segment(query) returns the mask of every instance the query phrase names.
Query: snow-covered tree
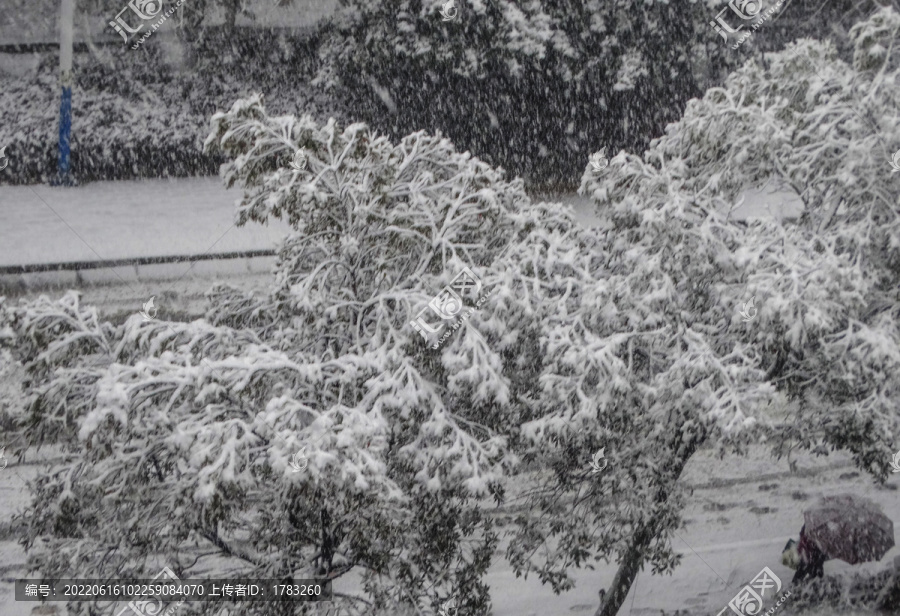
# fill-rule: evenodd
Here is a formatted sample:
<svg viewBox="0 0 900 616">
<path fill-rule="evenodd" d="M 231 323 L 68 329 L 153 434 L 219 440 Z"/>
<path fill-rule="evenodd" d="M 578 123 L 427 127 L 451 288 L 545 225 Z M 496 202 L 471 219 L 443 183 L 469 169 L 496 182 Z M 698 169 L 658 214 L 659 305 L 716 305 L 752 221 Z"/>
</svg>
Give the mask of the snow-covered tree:
<svg viewBox="0 0 900 616">
<path fill-rule="evenodd" d="M 682 465 L 708 432 L 747 424 L 762 375 L 748 349 L 708 340 L 687 307 L 662 304 L 668 286 L 656 276 L 621 279 L 617 260 L 641 236 L 632 230 L 612 245 L 579 225 L 562 205 L 530 203 L 521 186 L 441 138 L 416 132 L 395 145 L 358 124 L 340 131 L 333 121 L 319 128 L 310 118 L 269 118 L 257 97 L 216 116 L 208 146 L 234 160 L 222 169 L 226 183 L 244 187 L 238 222 L 281 217 L 295 228 L 280 250 L 273 292 L 259 299 L 222 286 L 214 290 L 208 319 L 192 323 L 144 322 L 136 315 L 118 328 L 101 322 L 73 296 L 20 307 L 12 316 L 19 354 L 30 365 L 35 393 L 26 425 L 31 443 L 67 424 L 78 436 L 64 441 L 73 458 L 38 481 L 28 541 L 50 535 L 50 548 L 38 551 L 33 562 L 48 574 L 106 575 L 153 568 L 146 560 L 162 557 L 181 574 L 203 549 L 228 557 L 230 566 L 260 577 L 361 572 L 366 598 L 378 606 L 404 601 L 401 586 L 417 602 L 455 597 L 461 609 L 478 614 L 486 609 L 487 591 L 480 579 L 497 544 L 484 497 L 503 498 L 505 481 L 520 456 L 548 470 L 535 483 L 554 482 L 562 495 L 586 473 L 589 454 L 605 444 L 615 471 L 602 478 L 616 488 L 593 509 L 616 522 L 600 545 L 571 543 L 578 563 L 595 548 L 608 555 L 637 532 L 662 571 L 676 560 L 664 537 L 681 507 L 673 486 Z M 467 265 L 478 275 L 491 301 L 469 317 L 436 353 L 408 321 Z M 540 519 L 570 501 L 542 496 L 509 555 L 519 570 L 528 567 L 522 548 L 540 543 Z M 738 236 L 722 225 L 724 237 L 710 244 L 711 227 L 695 232 L 687 255 L 717 254 Z M 288 461 L 303 447 L 309 462 L 304 473 L 292 473 Z M 541 578 L 565 588 L 565 574 L 545 568 Z"/>
<path fill-rule="evenodd" d="M 556 309 L 557 294 L 582 283 L 588 273 L 572 260 L 591 260 L 593 239 L 561 205 L 531 206 L 520 181 L 505 182 L 501 172 L 454 148 L 447 140 L 417 132 L 395 145 L 358 123 L 340 131 L 334 121 L 319 127 L 309 118 L 268 118 L 259 98 L 252 98 L 215 117 L 208 147 L 233 159 L 223 170 L 226 183 L 245 187 L 237 221 L 283 218 L 295 228 L 280 251 L 272 293 L 259 299 L 222 286 L 214 290 L 208 319 L 191 323 L 146 322 L 136 315 L 120 326 L 102 322 L 71 293 L 58 302 L 43 299 L 8 311 L 16 350 L 31 372 L 30 412 L 24 424 L 29 443 L 60 440 L 73 458 L 38 480 L 27 544 L 49 537 L 49 547 L 37 551 L 32 563 L 46 573 L 98 577 L 152 572 L 161 559 L 183 576 L 204 551 L 227 557 L 228 568 L 267 577 L 360 573 L 366 599 L 377 607 L 410 600 L 435 607 L 451 596 L 466 613 L 484 613 L 488 595 L 481 579 L 498 540 L 486 511 L 486 498 L 503 496 L 502 477 L 517 459 L 509 450 L 522 414 L 532 416 L 530 397 L 540 356 L 531 339 Z M 471 313 L 437 354 L 408 322 L 465 267 L 472 268 L 495 305 Z M 288 463 L 299 449 L 309 459 L 305 472 L 293 473 Z"/>
<path fill-rule="evenodd" d="M 835 0 L 825 4 L 811 0 L 792 0 L 736 53 L 710 23 L 723 8 L 732 16 L 728 0 L 696 0 L 680 2 L 665 0 L 494 0 L 456 0 L 448 13 L 441 13 L 447 0 L 342 0 L 333 25 L 324 31 L 319 82 L 333 86 L 357 118 L 398 137 L 416 130 L 441 130 L 457 144 L 525 179 L 533 188 L 577 187 L 577 171 L 589 153 L 603 147 L 641 152 L 670 123 L 681 116 L 687 101 L 712 86 L 721 86 L 726 75 L 748 58 L 779 48 L 801 36 L 818 36 L 825 31 L 843 37 L 846 27 L 879 7 L 871 0 Z M 777 2 L 766 0 L 762 4 L 767 10 Z M 747 21 L 743 32 L 752 31 Z"/>
<path fill-rule="evenodd" d="M 137 314 L 119 327 L 102 322 L 71 293 L 56 303 L 45 298 L 12 310 L 6 320 L 16 333 L 15 350 L 30 369 L 33 394 L 25 426 L 30 443 L 59 439 L 73 457 L 37 481 L 27 544 L 50 534 L 49 549 L 38 550 L 32 563 L 46 573 L 98 577 L 152 573 L 162 559 L 181 575 L 205 552 L 227 557 L 226 568 L 266 578 L 360 575 L 365 595 L 355 607 L 426 601 L 432 607 L 452 596 L 467 612 L 485 611 L 487 588 L 480 580 L 498 541 L 481 500 L 501 494 L 502 465 L 512 463 L 503 433 L 512 423 L 503 413 L 510 395 L 496 355 L 477 331 L 459 331 L 437 356 L 408 323 L 414 308 L 424 306 L 463 266 L 484 270 L 532 219 L 518 212 L 527 201 L 520 182 L 505 182 L 498 171 L 455 149 L 446 139 L 416 133 L 396 145 L 357 124 L 340 131 L 333 121 L 320 128 L 309 118 L 268 118 L 257 97 L 215 117 L 210 147 L 235 158 L 223 171 L 228 184 L 241 183 L 247 192 L 238 212 L 239 221 L 284 217 L 295 229 L 280 251 L 273 292 L 265 298 L 243 297 L 230 288 L 216 288 L 208 319 L 191 323 L 145 322 Z M 298 146 L 309 152 L 304 171 L 288 166 Z M 309 467 L 296 474 L 289 465 L 296 452 L 304 451 Z M 245 613 L 269 609 L 255 603 Z"/>
<path fill-rule="evenodd" d="M 897 179 L 891 172 L 891 153 L 900 146 L 900 125 L 896 113 L 900 89 L 896 44 L 900 18 L 887 8 L 852 29 L 853 67 L 839 60 L 833 45 L 805 40 L 767 58 L 767 70 L 751 62 L 687 107 L 685 114 L 642 158 L 621 152 L 599 176 L 588 167 L 581 186 L 611 222 L 601 250 L 609 255 L 610 272 L 590 314 L 594 334 L 618 335 L 618 353 L 591 346 L 577 330 L 568 330 L 556 342 L 557 353 L 573 365 L 606 359 L 612 366 L 598 371 L 605 395 L 600 396 L 567 378 L 555 387 L 601 407 L 601 423 L 608 422 L 609 438 L 594 440 L 595 412 L 580 416 L 563 403 L 557 417 L 542 417 L 523 431 L 558 461 L 522 520 L 520 539 L 510 551 L 520 571 L 535 569 L 557 589 L 568 586 L 568 568 L 616 552 L 620 568 L 597 616 L 611 616 L 618 611 L 638 571 L 648 562 L 657 573 L 675 565 L 668 539 L 681 523 L 679 512 L 684 495 L 676 480 L 690 457 L 705 442 L 738 452 L 749 437 L 768 439 L 780 455 L 797 446 L 820 453 L 840 449 L 851 452 L 859 468 L 883 481 L 900 436 L 900 207 Z M 770 179 L 780 180 L 800 194 L 806 208 L 796 224 L 761 220 L 736 225 L 728 216 L 740 194 Z M 786 419 L 769 417 L 759 404 L 772 389 L 785 393 L 798 410 Z M 610 467 L 599 478 L 569 464 L 604 444 Z M 756 297 L 756 319 L 745 323 L 738 313 L 751 297 Z M 606 410 L 627 407 L 619 418 Z"/>
</svg>

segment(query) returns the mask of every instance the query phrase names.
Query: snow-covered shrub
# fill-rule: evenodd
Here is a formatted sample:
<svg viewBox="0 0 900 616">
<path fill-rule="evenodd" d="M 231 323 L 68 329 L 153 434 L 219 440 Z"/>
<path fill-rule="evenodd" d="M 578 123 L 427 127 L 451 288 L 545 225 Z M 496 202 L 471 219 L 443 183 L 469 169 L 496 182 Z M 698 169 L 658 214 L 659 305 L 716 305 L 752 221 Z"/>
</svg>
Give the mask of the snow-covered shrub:
<svg viewBox="0 0 900 616">
<path fill-rule="evenodd" d="M 884 570 L 876 573 L 849 571 L 841 575 L 810 579 L 792 589 L 791 608 L 799 612 L 816 613 L 829 606 L 836 613 L 859 613 L 864 610 L 876 613 L 888 613 L 900 606 L 892 605 L 882 605 L 880 601 L 885 593 L 885 589 L 896 581 L 892 571 Z M 883 612 L 877 612 L 880 608 Z"/>
<path fill-rule="evenodd" d="M 0 447 L 8 446 L 5 435 L 13 434 L 15 427 L 15 423 L 22 413 L 21 394 L 22 381 L 24 376 L 21 364 L 14 359 L 11 348 L 15 335 L 10 322 L 12 315 L 11 311 L 6 307 L 6 298 L 0 295 L 0 435 L 4 435 L 0 441 Z"/>
<path fill-rule="evenodd" d="M 96 359 L 110 355 L 109 338 L 112 328 L 107 324 L 100 323 L 95 309 L 81 306 L 78 294 L 73 292 L 55 302 L 44 296 L 27 305 L 16 308 L 0 303 L 0 349 L 12 349 L 12 358 L 26 366 L 28 377 L 24 402 L 28 412 L 23 435 L 28 444 L 39 446 L 43 444 L 60 442 L 77 443 L 77 435 L 74 430 L 78 420 L 88 412 L 101 371 L 96 369 Z M 84 370 L 71 370 L 72 362 L 84 362 Z"/>
</svg>

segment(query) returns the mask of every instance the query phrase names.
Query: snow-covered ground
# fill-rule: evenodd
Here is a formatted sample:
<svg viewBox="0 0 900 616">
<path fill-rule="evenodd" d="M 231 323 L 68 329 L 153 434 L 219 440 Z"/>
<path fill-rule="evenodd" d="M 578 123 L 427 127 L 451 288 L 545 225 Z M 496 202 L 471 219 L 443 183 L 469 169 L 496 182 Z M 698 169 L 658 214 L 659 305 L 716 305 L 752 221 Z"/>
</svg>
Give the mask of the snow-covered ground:
<svg viewBox="0 0 900 616">
<path fill-rule="evenodd" d="M 846 492 L 866 496 L 879 503 L 885 512 L 900 512 L 900 481 L 895 480 L 883 487 L 876 486 L 853 468 L 848 455 L 823 458 L 800 457 L 797 472 L 792 474 L 786 460 L 774 461 L 766 449 L 757 446 L 748 457 L 718 460 L 710 450 L 699 453 L 688 465 L 683 481 L 695 490 L 685 515 L 686 527 L 679 532 L 674 544 L 684 558 L 672 577 L 653 576 L 646 570 L 639 575 L 621 613 L 639 616 L 684 610 L 691 614 L 717 614 L 740 589 L 764 567 L 769 567 L 786 586 L 794 573 L 781 564 L 781 551 L 789 538 L 796 538 L 802 523 L 802 510 L 822 496 Z M 582 613 L 592 614 L 597 606 L 597 591 L 608 586 L 615 572 L 615 565 L 599 565 L 595 571 L 576 571 L 577 586 L 573 591 L 558 597 L 534 580 L 516 580 L 503 561 L 496 561 L 488 577 L 492 589 L 496 616 L 537 616 Z M 840 561 L 829 561 L 825 568 L 826 575 L 859 570 Z M 900 552 L 896 547 L 878 563 L 863 565 L 865 569 L 876 571 L 888 566 Z M 779 612 L 791 613 L 789 599 Z"/>
<path fill-rule="evenodd" d="M 217 177 L 96 183 L 70 189 L 44 186 L 0 186 L 0 266 L 83 261 L 93 262 L 136 257 L 156 257 L 272 250 L 289 229 L 276 221 L 266 227 L 252 222 L 241 228 L 235 226 L 233 212 L 238 190 L 227 191 Z M 151 296 L 159 297 L 160 310 L 195 313 L 203 294 L 215 280 L 235 283 L 247 288 L 263 287 L 275 258 L 271 257 L 209 260 L 83 270 L 0 275 L 0 295 L 16 296 L 81 288 L 86 303 L 97 305 L 109 313 L 134 311 Z"/>
</svg>

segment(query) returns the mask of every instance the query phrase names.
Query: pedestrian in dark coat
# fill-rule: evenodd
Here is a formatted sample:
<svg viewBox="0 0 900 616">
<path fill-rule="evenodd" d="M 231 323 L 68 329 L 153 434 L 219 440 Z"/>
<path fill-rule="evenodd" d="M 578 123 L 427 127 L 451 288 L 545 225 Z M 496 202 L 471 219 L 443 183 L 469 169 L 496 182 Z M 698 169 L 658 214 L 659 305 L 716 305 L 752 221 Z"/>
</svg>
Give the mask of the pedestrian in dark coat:
<svg viewBox="0 0 900 616">
<path fill-rule="evenodd" d="M 801 529 L 798 543 L 792 539 L 788 541 L 783 551 L 782 561 L 784 565 L 797 571 L 792 580 L 794 584 L 808 578 L 824 576 L 824 562 L 830 558 L 805 534 L 805 524 Z"/>
</svg>

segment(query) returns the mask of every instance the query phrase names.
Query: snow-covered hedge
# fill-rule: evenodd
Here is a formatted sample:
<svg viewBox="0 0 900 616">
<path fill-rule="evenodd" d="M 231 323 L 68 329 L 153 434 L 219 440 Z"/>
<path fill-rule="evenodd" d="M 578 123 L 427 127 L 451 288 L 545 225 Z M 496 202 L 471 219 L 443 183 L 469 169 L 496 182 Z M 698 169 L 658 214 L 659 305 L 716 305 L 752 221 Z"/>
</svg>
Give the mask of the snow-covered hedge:
<svg viewBox="0 0 900 616">
<path fill-rule="evenodd" d="M 192 50 L 196 57 L 191 71 L 180 72 L 163 56 L 160 45 L 147 46 L 136 52 L 128 48 L 99 50 L 94 54 L 76 54 L 71 147 L 71 163 L 74 176 L 79 182 L 156 177 L 212 175 L 223 159 L 203 153 L 202 146 L 211 114 L 258 88 L 266 88 L 277 108 L 294 111 L 301 108 L 321 118 L 324 109 L 340 115 L 340 109 L 307 84 L 315 67 L 315 41 L 248 28 L 226 37 L 217 29 L 209 29 Z M 0 77 L 0 116 L 9 120 L 0 123 L 0 144 L 5 145 L 10 164 L 0 175 L 1 183 L 45 183 L 56 177 L 58 152 L 59 92 L 57 55 L 46 55 L 33 77 Z"/>
<path fill-rule="evenodd" d="M 202 134 L 207 124 L 207 111 L 194 105 L 175 88 L 168 87 L 149 71 L 129 69 L 124 61 L 112 71 L 97 63 L 78 72 L 73 91 L 71 162 L 74 175 L 80 182 L 147 177 L 201 175 L 213 174 L 218 161 L 201 153 Z M 0 177 L 0 181 L 15 183 L 46 183 L 56 176 L 58 151 L 59 89 L 54 60 L 48 57 L 32 80 L 5 77 L 0 84 L 0 104 L 7 110 L 19 110 L 15 122 L 0 124 L 0 141 L 8 146 L 9 166 Z"/>
</svg>

